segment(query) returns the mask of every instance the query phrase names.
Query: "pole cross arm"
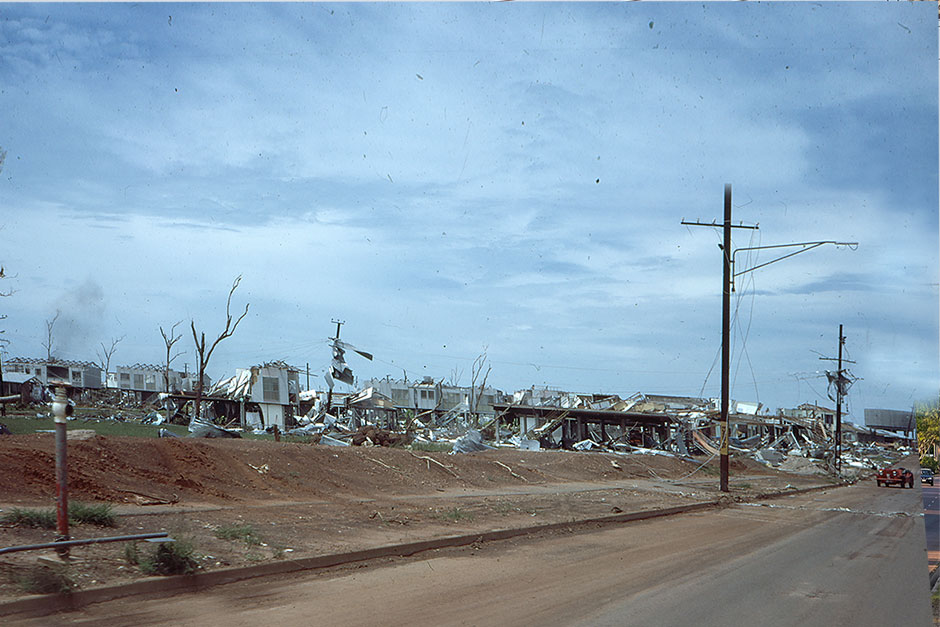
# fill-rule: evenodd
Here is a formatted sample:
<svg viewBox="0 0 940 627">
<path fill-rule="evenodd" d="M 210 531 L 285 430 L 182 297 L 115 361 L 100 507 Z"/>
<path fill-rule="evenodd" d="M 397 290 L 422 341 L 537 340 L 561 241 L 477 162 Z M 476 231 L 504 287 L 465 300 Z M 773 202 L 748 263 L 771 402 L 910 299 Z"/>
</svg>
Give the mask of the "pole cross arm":
<svg viewBox="0 0 940 627">
<path fill-rule="evenodd" d="M 693 222 L 687 221 L 683 219 L 680 223 L 681 225 L 692 226 L 702 226 L 718 228 L 722 228 L 724 224 L 715 222 L 707 223 L 703 223 L 699 221 Z M 750 225 L 740 224 L 736 225 L 732 224 L 730 228 L 739 228 L 756 230 L 759 229 L 759 225 Z"/>
<path fill-rule="evenodd" d="M 847 246 L 853 250 L 857 249 L 859 242 L 817 241 L 815 242 L 806 242 L 741 248 L 733 250 L 732 257 L 732 265 L 734 265 L 734 257 L 738 252 L 758 250 L 774 249 L 798 247 L 802 247 L 801 249 L 779 257 L 772 260 L 741 271 L 733 273 L 733 278 L 796 255 L 813 249 L 826 244 L 830 244 L 838 246 Z"/>
</svg>

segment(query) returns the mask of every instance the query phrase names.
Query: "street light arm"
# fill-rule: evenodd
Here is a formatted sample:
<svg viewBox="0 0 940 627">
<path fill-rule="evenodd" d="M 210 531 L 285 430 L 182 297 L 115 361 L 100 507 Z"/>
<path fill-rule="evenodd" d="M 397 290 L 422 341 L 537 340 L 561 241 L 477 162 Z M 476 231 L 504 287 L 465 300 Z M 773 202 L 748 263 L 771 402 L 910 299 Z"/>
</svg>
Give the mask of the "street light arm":
<svg viewBox="0 0 940 627">
<path fill-rule="evenodd" d="M 735 249 L 732 254 L 732 267 L 734 264 L 734 256 L 739 252 L 746 251 L 770 249 L 787 248 L 801 246 L 801 249 L 782 256 L 772 260 L 739 272 L 733 273 L 732 277 L 736 277 L 796 255 L 826 244 L 830 244 L 838 246 L 847 246 L 854 250 L 858 247 L 858 242 L 819 241 L 817 242 L 807 242 L 751 247 L 747 247 Z"/>
</svg>

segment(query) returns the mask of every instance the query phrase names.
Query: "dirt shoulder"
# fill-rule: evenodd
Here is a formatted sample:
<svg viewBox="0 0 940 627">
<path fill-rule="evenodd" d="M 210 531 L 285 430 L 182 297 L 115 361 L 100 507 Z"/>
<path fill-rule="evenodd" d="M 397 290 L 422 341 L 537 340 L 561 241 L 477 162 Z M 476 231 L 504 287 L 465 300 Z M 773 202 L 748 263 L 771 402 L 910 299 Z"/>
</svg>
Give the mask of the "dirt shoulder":
<svg viewBox="0 0 940 627">
<path fill-rule="evenodd" d="M 156 439 L 93 436 L 68 443 L 70 501 L 113 503 L 118 527 L 73 526 L 70 534 L 75 539 L 165 531 L 194 545 L 201 569 L 214 570 L 448 536 L 597 517 L 613 513 L 651 510 L 719 499 L 716 463 L 694 463 L 665 456 L 504 449 L 460 455 L 382 448 L 339 447 L 240 440 Z M 0 514 L 17 507 L 54 508 L 54 443 L 51 433 L 0 437 Z M 126 562 L 124 542 L 73 548 L 69 576 L 83 589 L 144 578 L 139 569 Z M 825 477 L 781 473 L 748 461 L 732 461 L 732 496 L 748 499 L 760 494 L 829 483 Z M 0 602 L 25 595 L 15 579 L 38 562 L 36 551 L 0 556 Z M 56 531 L 0 526 L 0 545 L 10 546 L 53 541 Z M 251 529 L 250 536 L 227 541 L 218 536 L 231 529 Z"/>
</svg>

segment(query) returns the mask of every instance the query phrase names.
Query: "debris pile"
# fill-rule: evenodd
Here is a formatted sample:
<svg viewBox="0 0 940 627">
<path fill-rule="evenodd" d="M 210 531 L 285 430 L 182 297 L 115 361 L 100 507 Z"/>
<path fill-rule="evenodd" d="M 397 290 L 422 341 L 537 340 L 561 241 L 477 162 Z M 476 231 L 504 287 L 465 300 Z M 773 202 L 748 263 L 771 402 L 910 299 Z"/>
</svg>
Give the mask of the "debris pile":
<svg viewBox="0 0 940 627">
<path fill-rule="evenodd" d="M 421 401 L 436 399 L 432 408 L 399 404 L 373 384 L 351 394 L 300 389 L 298 369 L 279 361 L 238 370 L 235 376 L 218 381 L 202 395 L 200 416 L 192 416 L 195 392 L 155 393 L 145 398 L 123 390 L 102 390 L 89 399 L 82 398 L 84 413 L 73 420 L 133 422 L 162 427 L 187 423 L 190 438 L 239 438 L 246 433 L 290 437 L 321 446 L 402 446 L 464 454 L 502 448 L 529 450 L 560 449 L 585 452 L 596 451 L 619 454 L 663 455 L 696 461 L 718 455 L 722 436 L 718 399 L 637 393 L 625 398 L 612 394 L 577 394 L 544 388 L 523 390 L 487 405 L 487 411 L 470 411 L 477 406 L 465 397 L 444 402 L 443 386 L 423 381 L 415 384 Z M 792 472 L 831 474 L 840 466 L 843 475 L 867 473 L 913 452 L 913 438 L 880 429 L 863 429 L 844 421 L 841 458 L 836 460 L 835 431 L 830 409 L 809 405 L 771 413 L 759 403 L 732 401 L 729 408 L 729 447 L 732 457 L 749 457 L 766 466 Z M 160 428 L 159 437 L 179 437 L 179 431 Z"/>
</svg>

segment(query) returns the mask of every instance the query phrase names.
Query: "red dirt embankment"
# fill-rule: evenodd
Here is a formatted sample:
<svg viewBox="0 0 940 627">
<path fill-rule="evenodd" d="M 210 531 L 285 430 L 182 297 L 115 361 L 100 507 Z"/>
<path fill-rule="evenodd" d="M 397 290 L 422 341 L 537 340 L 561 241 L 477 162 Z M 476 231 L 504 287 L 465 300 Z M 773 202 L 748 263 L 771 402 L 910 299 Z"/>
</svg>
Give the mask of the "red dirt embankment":
<svg viewBox="0 0 940 627">
<path fill-rule="evenodd" d="M 532 452 L 507 449 L 472 454 L 452 455 L 375 447 L 336 447 L 268 441 L 155 438 L 151 439 L 95 436 L 83 441 L 68 441 L 69 491 L 72 499 L 136 503 L 140 495 L 183 502 L 216 503 L 236 501 L 285 501 L 362 496 L 420 494 L 463 488 L 491 488 L 495 486 L 613 480 L 632 477 L 653 478 L 677 478 L 694 470 L 698 465 L 663 456 L 622 456 L 551 451 Z M 42 503 L 55 496 L 54 439 L 52 433 L 0 437 L 0 503 Z M 748 473 L 764 473 L 762 468 L 750 467 Z"/>
<path fill-rule="evenodd" d="M 69 501 L 104 501 L 116 504 L 117 528 L 101 528 L 86 524 L 72 526 L 73 539 L 161 531 L 194 545 L 203 571 L 276 560 L 321 555 L 448 536 L 588 519 L 616 513 L 666 508 L 719 499 L 716 462 L 705 465 L 663 456 L 504 449 L 457 455 L 375 447 L 337 447 L 272 441 L 110 437 L 88 434 L 89 438 L 68 440 Z M 0 436 L 0 509 L 4 514 L 11 507 L 38 507 L 48 510 L 55 506 L 54 436 L 50 434 Z M 74 548 L 70 576 L 81 589 L 138 580 L 144 575 L 124 559 L 122 542 Z M 802 477 L 771 471 L 752 462 L 732 461 L 732 493 L 736 497 L 824 482 L 818 477 Z M 0 558 L 0 602 L 22 595 L 16 579 L 35 565 L 36 553 L 20 552 Z M 0 547 L 53 541 L 56 531 L 0 525 Z M 253 540 L 231 539 L 219 530 L 250 529 Z"/>
</svg>

